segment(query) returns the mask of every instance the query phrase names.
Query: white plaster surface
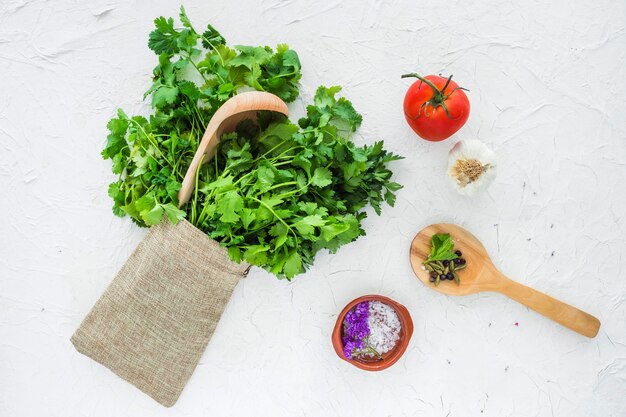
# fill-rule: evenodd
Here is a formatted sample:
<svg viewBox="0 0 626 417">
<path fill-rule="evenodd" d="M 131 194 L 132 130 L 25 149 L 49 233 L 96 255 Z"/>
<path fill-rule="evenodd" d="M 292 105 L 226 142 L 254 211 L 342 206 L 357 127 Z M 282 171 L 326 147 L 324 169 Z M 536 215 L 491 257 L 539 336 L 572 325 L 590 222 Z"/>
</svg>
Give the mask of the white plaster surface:
<svg viewBox="0 0 626 417">
<path fill-rule="evenodd" d="M 239 286 L 197 370 L 174 408 L 166 409 L 100 365 L 74 351 L 68 339 L 146 232 L 112 214 L 106 187 L 111 180 L 110 163 L 99 156 L 106 135 L 105 124 L 118 107 L 141 115 L 149 110 L 141 100 L 157 58 L 146 46 L 154 17 L 177 15 L 178 2 L 105 0 L 73 1 L 1 0 L 0 5 L 0 235 L 0 417 L 147 416 L 577 416 L 626 417 L 626 81 L 626 4 L 622 1 L 346 1 L 303 2 L 290 0 L 186 1 L 187 12 L 198 27 L 210 21 L 234 44 L 288 44 L 298 51 L 303 64 L 302 97 L 290 107 L 297 116 L 320 84 L 339 84 L 365 118 L 356 140 L 366 144 L 382 137 L 389 148 L 407 157 L 393 167 L 403 185 L 395 208 L 385 207 L 382 217 L 372 215 L 364 222 L 368 235 L 334 255 L 320 254 L 312 270 L 288 284 L 256 268 Z M 425 225 L 442 221 L 459 223 L 480 238 L 504 274 L 597 315 L 603 325 L 596 339 L 586 339 L 497 294 L 482 294 L 453 299 L 430 290 L 414 278 L 407 258 L 411 237 Z M 381 373 L 366 373 L 336 358 L 329 337 L 338 312 L 352 299 L 369 292 L 389 296 L 409 307 L 416 329 L 405 356 L 393 367 Z M 399 79 L 402 72 L 454 74 L 456 81 L 468 89 L 473 111 L 466 126 L 450 140 L 435 145 L 419 140 L 404 122 L 401 107 L 409 81 Z M 452 144 L 463 138 L 477 138 L 489 144 L 499 156 L 499 177 L 486 193 L 471 199 L 459 197 L 445 182 L 446 155 Z"/>
</svg>

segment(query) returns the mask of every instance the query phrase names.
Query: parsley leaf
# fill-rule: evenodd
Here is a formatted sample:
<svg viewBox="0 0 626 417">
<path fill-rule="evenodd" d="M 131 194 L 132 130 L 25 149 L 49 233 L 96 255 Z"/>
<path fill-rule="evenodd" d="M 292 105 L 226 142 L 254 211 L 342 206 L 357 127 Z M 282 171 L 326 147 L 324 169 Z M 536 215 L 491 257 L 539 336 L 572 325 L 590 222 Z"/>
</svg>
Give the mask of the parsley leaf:
<svg viewBox="0 0 626 417">
<path fill-rule="evenodd" d="M 211 50 L 220 45 L 224 45 L 226 42 L 225 38 L 211 25 L 209 24 L 206 31 L 202 35 L 202 46 L 207 49 Z"/>
<path fill-rule="evenodd" d="M 163 53 L 174 54 L 179 51 L 178 40 L 179 33 L 174 27 L 174 22 L 173 18 L 166 19 L 163 17 L 158 17 L 154 22 L 156 29 L 149 34 L 149 40 L 148 45 L 155 53 L 159 55 Z"/>
<path fill-rule="evenodd" d="M 284 273 L 287 278 L 291 278 L 302 271 L 302 260 L 299 254 L 294 251 L 286 258 L 284 266 Z"/>
<path fill-rule="evenodd" d="M 235 189 L 222 195 L 217 202 L 217 213 L 221 215 L 219 219 L 223 222 L 228 223 L 234 223 L 240 219 L 239 213 L 244 207 L 242 198 Z"/>
<path fill-rule="evenodd" d="M 322 188 L 332 183 L 332 175 L 329 169 L 324 167 L 320 167 L 315 169 L 313 176 L 311 179 L 311 184 Z"/>
</svg>

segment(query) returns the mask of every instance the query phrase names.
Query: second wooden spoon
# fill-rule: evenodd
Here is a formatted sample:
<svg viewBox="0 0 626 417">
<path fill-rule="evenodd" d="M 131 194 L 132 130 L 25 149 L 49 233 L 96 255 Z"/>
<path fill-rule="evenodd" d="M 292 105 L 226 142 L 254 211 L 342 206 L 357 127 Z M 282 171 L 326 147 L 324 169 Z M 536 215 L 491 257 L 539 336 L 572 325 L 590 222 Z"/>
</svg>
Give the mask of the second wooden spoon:
<svg viewBox="0 0 626 417">
<path fill-rule="evenodd" d="M 480 241 L 466 230 L 459 226 L 451 224 L 434 224 L 425 228 L 418 233 L 411 244 L 410 259 L 414 272 L 421 281 L 431 289 L 450 295 L 466 295 L 486 291 L 499 292 L 570 329 L 591 338 L 596 337 L 601 323 L 596 317 L 533 289 L 511 280 L 497 270 Z M 455 248 L 461 250 L 467 262 L 467 267 L 459 273 L 461 284 L 457 285 L 454 281 L 445 281 L 436 286 L 429 281 L 429 272 L 423 269 L 423 262 L 429 255 L 431 248 L 431 237 L 437 233 L 449 233 L 455 242 Z"/>
</svg>

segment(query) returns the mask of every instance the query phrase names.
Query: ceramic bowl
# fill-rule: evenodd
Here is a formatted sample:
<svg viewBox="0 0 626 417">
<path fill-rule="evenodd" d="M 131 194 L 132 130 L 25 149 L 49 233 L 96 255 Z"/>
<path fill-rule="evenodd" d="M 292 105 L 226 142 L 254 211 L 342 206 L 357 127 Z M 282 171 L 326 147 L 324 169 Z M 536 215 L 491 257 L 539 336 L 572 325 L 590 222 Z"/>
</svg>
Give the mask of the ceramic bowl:
<svg viewBox="0 0 626 417">
<path fill-rule="evenodd" d="M 410 315 L 407 309 L 402 305 L 387 297 L 379 295 L 365 295 L 354 300 L 347 304 L 338 316 L 337 321 L 332 334 L 332 341 L 335 351 L 340 358 L 361 369 L 371 371 L 379 371 L 389 367 L 399 360 L 407 348 L 413 332 L 413 323 Z M 349 359 L 344 356 L 343 351 L 344 346 L 342 341 L 343 325 L 344 318 L 349 311 L 358 304 L 364 301 L 379 301 L 384 303 L 393 308 L 396 312 L 401 323 L 400 337 L 394 348 L 388 352 L 382 355 L 382 359 L 373 361 L 353 359 Z"/>
</svg>

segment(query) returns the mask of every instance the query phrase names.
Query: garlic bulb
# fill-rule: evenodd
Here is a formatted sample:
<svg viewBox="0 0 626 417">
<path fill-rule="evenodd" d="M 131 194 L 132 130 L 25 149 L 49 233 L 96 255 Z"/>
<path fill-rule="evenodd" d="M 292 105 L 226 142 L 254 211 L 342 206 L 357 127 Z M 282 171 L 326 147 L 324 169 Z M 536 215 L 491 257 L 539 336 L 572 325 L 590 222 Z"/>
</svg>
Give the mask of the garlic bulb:
<svg viewBox="0 0 626 417">
<path fill-rule="evenodd" d="M 477 140 L 465 140 L 454 145 L 449 154 L 448 169 L 448 175 L 457 191 L 463 195 L 472 195 L 479 191 L 488 187 L 495 178 L 496 174 L 495 154 L 484 144 Z"/>
</svg>

